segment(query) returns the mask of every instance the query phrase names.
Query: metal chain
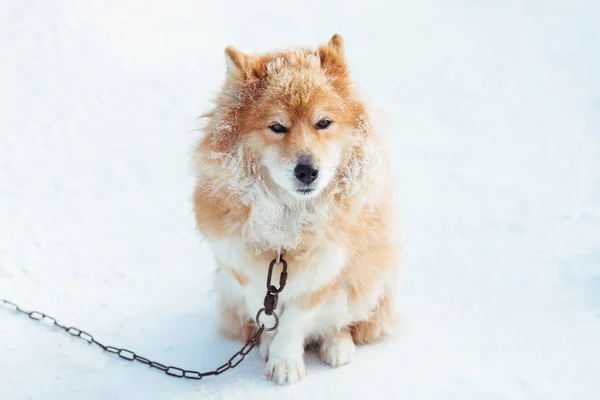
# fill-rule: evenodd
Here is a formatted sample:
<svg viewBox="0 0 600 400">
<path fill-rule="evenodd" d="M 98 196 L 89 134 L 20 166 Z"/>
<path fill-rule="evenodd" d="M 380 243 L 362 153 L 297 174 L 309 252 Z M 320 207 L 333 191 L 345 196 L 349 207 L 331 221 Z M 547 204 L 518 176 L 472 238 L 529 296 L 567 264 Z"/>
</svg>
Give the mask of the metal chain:
<svg viewBox="0 0 600 400">
<path fill-rule="evenodd" d="M 81 339 L 89 344 L 95 344 L 103 350 L 111 354 L 115 354 L 121 358 L 130 361 L 136 361 L 162 371 L 168 375 L 173 377 L 198 380 L 208 376 L 215 376 L 220 374 L 239 365 L 258 343 L 259 339 L 264 331 L 270 331 L 277 328 L 279 321 L 278 317 L 274 310 L 277 304 L 277 294 L 283 290 L 287 276 L 287 265 L 282 257 L 280 259 L 284 266 L 280 279 L 280 288 L 276 288 L 270 284 L 272 270 L 275 264 L 278 264 L 277 259 L 270 264 L 267 283 L 268 290 L 265 299 L 265 307 L 261 308 L 257 314 L 256 321 L 258 328 L 254 334 L 239 351 L 234 354 L 229 360 L 214 370 L 206 372 L 200 372 L 192 370 L 187 370 L 173 366 L 167 366 L 138 355 L 131 350 L 105 345 L 98 341 L 90 334 L 75 327 L 68 327 L 59 323 L 56 319 L 41 312 L 37 311 L 26 311 L 16 304 L 10 301 L 0 298 L 0 304 L 15 311 L 26 315 L 30 318 L 39 321 L 45 321 L 63 330 L 71 335 Z M 260 317 L 263 312 L 268 315 L 275 316 L 275 323 L 273 327 L 267 328 L 260 321 Z M 272 292 L 276 289 L 276 293 Z M 273 303 L 273 295 L 275 299 Z"/>
</svg>

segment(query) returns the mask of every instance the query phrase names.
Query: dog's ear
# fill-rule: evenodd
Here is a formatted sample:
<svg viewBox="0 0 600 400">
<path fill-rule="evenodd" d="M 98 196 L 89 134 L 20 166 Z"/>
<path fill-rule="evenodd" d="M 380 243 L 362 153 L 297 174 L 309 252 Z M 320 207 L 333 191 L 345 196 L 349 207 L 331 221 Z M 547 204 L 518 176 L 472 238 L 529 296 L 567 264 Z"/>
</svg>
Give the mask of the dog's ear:
<svg viewBox="0 0 600 400">
<path fill-rule="evenodd" d="M 342 37 L 338 34 L 337 33 L 333 35 L 328 44 L 329 47 L 331 48 L 336 52 L 337 56 L 344 60 L 345 56 L 344 51 L 344 43 Z"/>
<path fill-rule="evenodd" d="M 244 71 L 246 70 L 248 62 L 247 56 L 238 50 L 231 46 L 227 46 L 225 50 L 227 75 L 229 79 L 238 80 L 242 79 L 245 73 Z"/>
<path fill-rule="evenodd" d="M 344 45 L 342 37 L 338 34 L 334 34 L 328 43 L 319 47 L 319 54 L 321 61 L 322 66 L 325 68 L 330 68 L 337 65 L 338 67 L 345 65 L 345 58 Z"/>
<path fill-rule="evenodd" d="M 266 73 L 266 67 L 264 63 L 259 62 L 259 59 L 254 55 L 248 55 L 230 46 L 228 46 L 225 50 L 227 69 L 227 78 L 231 83 L 241 82 L 250 79 L 262 79 Z"/>
</svg>

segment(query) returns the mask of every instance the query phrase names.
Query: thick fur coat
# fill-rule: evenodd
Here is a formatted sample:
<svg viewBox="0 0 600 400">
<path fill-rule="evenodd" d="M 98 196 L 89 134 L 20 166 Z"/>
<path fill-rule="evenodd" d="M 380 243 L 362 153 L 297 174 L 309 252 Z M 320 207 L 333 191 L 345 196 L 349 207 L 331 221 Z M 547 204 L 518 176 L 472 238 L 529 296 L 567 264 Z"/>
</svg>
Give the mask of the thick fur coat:
<svg viewBox="0 0 600 400">
<path fill-rule="evenodd" d="M 275 332 L 263 334 L 259 347 L 266 362 L 266 376 L 279 383 L 292 383 L 306 376 L 303 354 L 307 343 L 317 343 L 322 360 L 334 366 L 350 363 L 355 351 L 355 345 L 374 342 L 390 334 L 395 327 L 395 293 L 401 246 L 386 149 L 365 105 L 359 98 L 351 80 L 341 37 L 335 34 L 329 42 L 314 49 L 296 49 L 259 55 L 244 54 L 230 47 L 226 48 L 227 78 L 214 103 L 214 109 L 205 115 L 207 122 L 195 153 L 196 188 L 194 195 L 194 209 L 198 229 L 213 247 L 218 267 L 214 283 L 221 309 L 220 333 L 230 338 L 246 341 L 256 329 L 254 318 L 263 303 L 268 265 L 280 250 L 288 264 L 288 284 L 279 299 L 280 324 Z"/>
</svg>

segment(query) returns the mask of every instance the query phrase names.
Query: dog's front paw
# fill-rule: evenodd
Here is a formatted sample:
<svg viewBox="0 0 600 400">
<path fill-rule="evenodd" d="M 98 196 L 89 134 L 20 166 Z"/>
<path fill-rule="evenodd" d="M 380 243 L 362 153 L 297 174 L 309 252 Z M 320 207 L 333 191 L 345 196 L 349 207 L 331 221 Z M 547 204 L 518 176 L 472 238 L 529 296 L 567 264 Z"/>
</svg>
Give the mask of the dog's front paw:
<svg viewBox="0 0 600 400">
<path fill-rule="evenodd" d="M 265 374 L 269 379 L 282 385 L 285 384 L 291 384 L 297 382 L 306 376 L 306 368 L 302 357 L 287 359 L 282 359 L 271 355 L 266 365 Z"/>
<path fill-rule="evenodd" d="M 356 348 L 351 336 L 348 332 L 342 332 L 340 334 L 326 338 L 321 345 L 319 353 L 321 360 L 334 367 L 336 367 L 350 363 L 355 353 Z"/>
</svg>

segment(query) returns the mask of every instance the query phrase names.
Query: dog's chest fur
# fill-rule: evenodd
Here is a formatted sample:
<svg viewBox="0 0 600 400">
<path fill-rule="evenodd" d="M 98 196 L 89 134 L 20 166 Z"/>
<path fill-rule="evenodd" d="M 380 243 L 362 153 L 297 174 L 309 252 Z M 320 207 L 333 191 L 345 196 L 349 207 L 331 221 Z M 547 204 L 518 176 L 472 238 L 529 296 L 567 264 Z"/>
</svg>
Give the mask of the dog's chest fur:
<svg viewBox="0 0 600 400">
<path fill-rule="evenodd" d="M 280 196 L 273 196 L 261 190 L 262 193 L 256 193 L 247 219 L 242 228 L 242 236 L 245 241 L 264 251 L 290 250 L 294 250 L 301 244 L 303 236 L 309 233 L 318 231 L 327 217 L 327 213 L 325 205 L 316 201 L 303 201 L 280 194 Z"/>
<path fill-rule="evenodd" d="M 242 288 L 237 284 L 229 273 L 220 273 L 216 283 L 226 292 L 241 295 L 250 315 L 260 308 L 263 300 L 266 275 L 269 260 L 276 257 L 278 248 L 294 254 L 288 260 L 293 259 L 288 266 L 288 284 L 279 301 L 283 306 L 287 300 L 320 289 L 341 272 L 347 261 L 347 253 L 324 237 L 315 241 L 314 236 L 307 247 L 306 235 L 312 236 L 323 230 L 322 226 L 327 221 L 325 204 L 321 202 L 301 201 L 265 195 L 255 196 L 247 220 L 241 228 L 240 235 L 221 239 L 212 243 L 217 259 L 222 266 L 236 270 L 247 278 L 247 285 Z"/>
</svg>

